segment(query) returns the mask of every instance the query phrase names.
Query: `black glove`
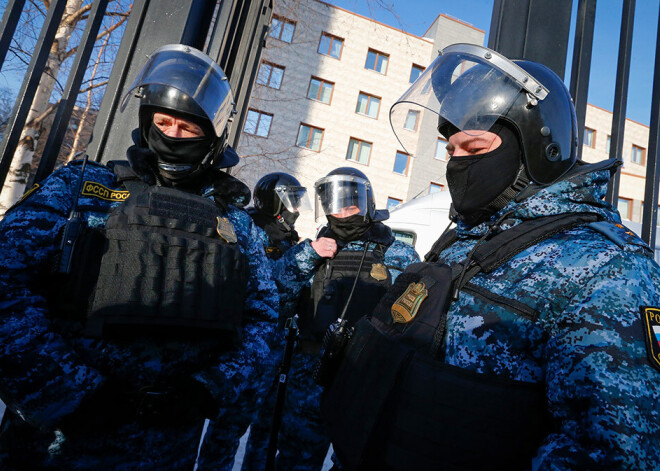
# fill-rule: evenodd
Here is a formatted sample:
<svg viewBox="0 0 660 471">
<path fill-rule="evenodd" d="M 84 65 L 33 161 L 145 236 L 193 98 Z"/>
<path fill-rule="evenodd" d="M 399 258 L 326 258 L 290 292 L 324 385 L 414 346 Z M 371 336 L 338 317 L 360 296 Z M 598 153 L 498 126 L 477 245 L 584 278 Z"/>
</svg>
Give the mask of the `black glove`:
<svg viewBox="0 0 660 471">
<path fill-rule="evenodd" d="M 96 391 L 82 401 L 78 408 L 70 414 L 62 418 L 57 427 L 65 434 L 84 434 L 90 431 L 106 430 L 115 428 L 134 419 L 134 410 L 128 400 L 125 387 L 113 382 L 107 382 L 98 387 Z"/>
<path fill-rule="evenodd" d="M 198 410 L 203 417 L 214 420 L 219 413 L 219 403 L 211 394 L 203 384 L 193 378 L 185 377 L 176 382 L 174 386 L 178 393 L 184 401 L 188 401 L 193 410 Z"/>
</svg>

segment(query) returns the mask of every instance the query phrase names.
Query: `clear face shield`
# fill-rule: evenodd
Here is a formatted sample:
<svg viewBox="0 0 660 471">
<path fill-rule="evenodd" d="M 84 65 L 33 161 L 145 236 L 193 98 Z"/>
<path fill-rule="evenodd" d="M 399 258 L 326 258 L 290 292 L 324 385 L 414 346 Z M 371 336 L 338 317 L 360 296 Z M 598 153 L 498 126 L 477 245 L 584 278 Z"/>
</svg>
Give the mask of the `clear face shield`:
<svg viewBox="0 0 660 471">
<path fill-rule="evenodd" d="M 186 100 L 192 101 L 197 108 L 201 108 L 213 125 L 217 138 L 222 135 L 233 113 L 233 95 L 227 77 L 219 66 L 209 57 L 200 51 L 191 47 L 179 44 L 162 46 L 152 53 L 126 94 L 123 98 L 120 109 L 123 111 L 134 90 L 151 85 L 159 85 L 170 87 L 170 97 L 164 96 L 159 98 L 163 106 L 169 103 L 173 103 L 173 108 L 186 113 Z"/>
<path fill-rule="evenodd" d="M 297 186 L 281 186 L 279 185 L 275 187 L 275 192 L 278 196 L 283 206 L 291 213 L 301 213 L 312 210 L 307 193 L 307 189 L 305 187 Z"/>
<path fill-rule="evenodd" d="M 356 176 L 346 175 L 331 175 L 318 180 L 315 184 L 315 218 L 317 222 L 327 215 L 335 215 L 339 217 L 345 217 L 357 214 L 365 216 L 368 212 L 369 207 L 368 194 L 369 181 Z"/>
<path fill-rule="evenodd" d="M 390 123 L 395 134 L 406 152 L 414 154 L 419 138 L 419 133 L 413 131 L 410 124 L 411 116 L 432 113 L 435 124 L 440 117 L 468 135 L 477 136 L 489 131 L 497 119 L 507 114 L 522 92 L 526 93 L 529 105 L 534 106 L 548 94 L 547 89 L 521 68 L 503 56 L 485 47 L 469 44 L 455 44 L 444 49 L 434 61 L 390 109 Z"/>
</svg>

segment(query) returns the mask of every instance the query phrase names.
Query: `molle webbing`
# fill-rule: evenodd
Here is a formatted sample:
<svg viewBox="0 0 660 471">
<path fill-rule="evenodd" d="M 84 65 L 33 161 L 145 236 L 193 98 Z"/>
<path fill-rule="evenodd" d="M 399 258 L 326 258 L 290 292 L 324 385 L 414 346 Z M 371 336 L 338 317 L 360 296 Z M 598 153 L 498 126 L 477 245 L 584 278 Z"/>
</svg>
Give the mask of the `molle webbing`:
<svg viewBox="0 0 660 471">
<path fill-rule="evenodd" d="M 436 262 L 412 264 L 399 276 L 369 317 L 362 318 L 357 324 L 334 382 L 324 394 L 321 407 L 335 451 L 345 468 L 367 470 L 469 470 L 527 469 L 544 437 L 553 429 L 546 412 L 546 400 L 543 385 L 516 381 L 493 374 L 483 374 L 449 365 L 443 362 L 448 313 L 454 288 L 460 289 L 477 274 L 491 272 L 524 250 L 558 233 L 600 219 L 596 214 L 564 214 L 530 220 L 503 231 L 494 230 L 491 236 L 480 241 L 463 261 L 452 266 L 437 263 L 439 254 L 456 240 L 455 233 L 449 233 L 435 244 L 426 259 Z M 422 291 L 410 291 L 419 282 L 428 293 L 406 323 L 394 322 L 391 307 L 409 294 L 414 299 Z"/>
<path fill-rule="evenodd" d="M 311 289 L 312 303 L 306 303 L 306 312 L 301 317 L 299 324 L 302 338 L 319 341 L 331 323 L 335 321 L 341 314 L 356 277 L 364 251 L 360 250 L 340 250 L 335 257 L 319 267 L 314 277 Z M 370 313 L 391 284 L 391 275 L 383 263 L 385 248 L 380 244 L 376 244 L 375 249 L 367 251 L 359 276 L 353 297 L 348 308 L 346 316 L 349 325 L 353 325 L 360 317 Z M 374 267 L 379 265 L 386 278 L 382 279 L 373 278 L 372 273 Z"/>
<path fill-rule="evenodd" d="M 107 249 L 102 261 L 95 295 L 86 328 L 90 335 L 100 336 L 105 329 L 129 335 L 144 330 L 150 332 L 172 328 L 201 332 L 221 330 L 239 332 L 248 274 L 248 262 L 237 245 L 227 243 L 217 232 L 218 217 L 223 217 L 214 203 L 204 198 L 173 189 L 153 186 L 132 194 L 127 201 L 112 213 L 106 226 Z"/>
</svg>

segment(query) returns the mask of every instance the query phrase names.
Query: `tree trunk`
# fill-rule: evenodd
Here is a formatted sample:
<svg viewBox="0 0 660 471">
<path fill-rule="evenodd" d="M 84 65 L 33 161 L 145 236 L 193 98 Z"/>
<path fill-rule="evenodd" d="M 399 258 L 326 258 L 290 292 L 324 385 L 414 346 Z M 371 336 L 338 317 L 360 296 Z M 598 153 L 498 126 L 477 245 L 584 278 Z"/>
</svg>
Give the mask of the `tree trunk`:
<svg viewBox="0 0 660 471">
<path fill-rule="evenodd" d="M 62 22 L 59 27 L 52 45 L 46 67 L 35 95 L 33 103 L 27 118 L 27 124 L 22 132 L 19 144 L 13 158 L 0 198 L 0 217 L 23 195 L 30 172 L 33 157 L 41 130 L 42 119 L 39 119 L 48 107 L 50 98 L 66 49 L 68 41 L 79 19 L 73 15 L 81 8 L 82 0 L 68 0 Z"/>
</svg>

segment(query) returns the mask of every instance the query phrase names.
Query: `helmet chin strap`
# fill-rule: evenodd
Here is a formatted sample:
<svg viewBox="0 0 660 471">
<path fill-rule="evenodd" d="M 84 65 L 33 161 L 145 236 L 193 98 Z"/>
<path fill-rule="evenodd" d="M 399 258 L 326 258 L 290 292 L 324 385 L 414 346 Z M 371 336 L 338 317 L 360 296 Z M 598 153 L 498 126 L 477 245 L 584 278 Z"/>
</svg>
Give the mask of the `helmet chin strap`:
<svg viewBox="0 0 660 471">
<path fill-rule="evenodd" d="M 523 164 L 521 164 L 514 182 L 506 188 L 492 201 L 487 205 L 486 210 L 492 214 L 496 213 L 502 209 L 511 201 L 526 187 L 530 184 L 530 179 Z"/>
</svg>

